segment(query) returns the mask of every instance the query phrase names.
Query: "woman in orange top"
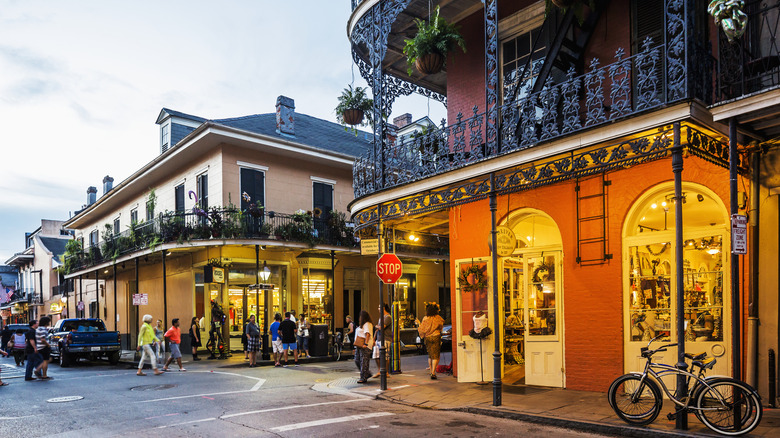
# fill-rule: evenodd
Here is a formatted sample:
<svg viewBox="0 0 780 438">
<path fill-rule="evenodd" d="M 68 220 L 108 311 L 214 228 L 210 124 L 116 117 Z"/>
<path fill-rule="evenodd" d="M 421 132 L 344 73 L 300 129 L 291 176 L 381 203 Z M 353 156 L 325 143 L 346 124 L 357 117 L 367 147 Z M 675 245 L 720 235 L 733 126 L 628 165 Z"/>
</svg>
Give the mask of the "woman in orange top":
<svg viewBox="0 0 780 438">
<path fill-rule="evenodd" d="M 438 366 L 440 355 L 442 331 L 444 322 L 443 318 L 439 314 L 439 309 L 437 304 L 433 303 L 426 306 L 426 314 L 419 326 L 418 331 L 420 337 L 424 339 L 425 344 L 429 357 L 428 362 L 431 373 L 431 379 L 437 379 L 436 372 L 436 367 Z"/>
</svg>

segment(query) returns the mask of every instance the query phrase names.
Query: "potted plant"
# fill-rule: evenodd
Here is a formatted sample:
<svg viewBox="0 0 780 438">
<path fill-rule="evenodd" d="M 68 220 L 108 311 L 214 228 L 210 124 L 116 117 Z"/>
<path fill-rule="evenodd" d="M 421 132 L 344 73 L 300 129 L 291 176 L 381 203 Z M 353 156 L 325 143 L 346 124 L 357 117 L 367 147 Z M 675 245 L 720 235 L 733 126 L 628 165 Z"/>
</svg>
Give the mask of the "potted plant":
<svg viewBox="0 0 780 438">
<path fill-rule="evenodd" d="M 413 39 L 405 39 L 405 44 L 403 52 L 407 57 L 408 73 L 411 77 L 413 65 L 421 73 L 427 75 L 438 73 L 445 65 L 447 56 L 457 45 L 465 52 L 465 41 L 455 25 L 448 22 L 440 16 L 440 9 L 438 5 L 433 15 L 429 21 L 415 19 L 417 26 L 417 33 Z"/>
<path fill-rule="evenodd" d="M 342 93 L 338 98 L 339 103 L 335 109 L 337 119 L 340 124 L 353 126 L 352 130 L 356 132 L 354 126 L 365 126 L 373 122 L 372 112 L 373 108 L 373 100 L 367 97 L 367 88 L 349 86 L 342 91 Z"/>
</svg>

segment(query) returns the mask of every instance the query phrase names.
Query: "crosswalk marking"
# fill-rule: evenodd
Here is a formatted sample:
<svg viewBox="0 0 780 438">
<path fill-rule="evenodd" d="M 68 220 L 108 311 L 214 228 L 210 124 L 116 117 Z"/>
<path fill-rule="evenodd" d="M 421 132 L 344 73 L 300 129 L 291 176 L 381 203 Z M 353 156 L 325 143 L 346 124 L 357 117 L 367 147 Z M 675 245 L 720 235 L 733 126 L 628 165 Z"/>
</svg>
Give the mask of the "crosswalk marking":
<svg viewBox="0 0 780 438">
<path fill-rule="evenodd" d="M 325 425 L 352 421 L 394 415 L 393 413 L 387 412 L 378 412 L 376 413 L 360 414 L 334 418 L 325 419 L 293 424 L 271 428 L 270 430 L 276 432 L 282 432 L 299 429 Z"/>
</svg>

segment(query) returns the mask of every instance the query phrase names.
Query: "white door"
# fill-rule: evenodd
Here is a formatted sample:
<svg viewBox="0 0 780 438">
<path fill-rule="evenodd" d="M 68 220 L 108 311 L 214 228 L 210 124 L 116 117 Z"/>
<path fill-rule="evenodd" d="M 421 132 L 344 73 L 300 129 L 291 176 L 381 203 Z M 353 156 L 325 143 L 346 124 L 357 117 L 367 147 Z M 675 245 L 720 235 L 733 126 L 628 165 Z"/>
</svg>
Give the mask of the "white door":
<svg viewBox="0 0 780 438">
<path fill-rule="evenodd" d="M 525 366 L 526 384 L 531 385 L 558 387 L 564 387 L 564 377 L 562 335 L 563 329 L 561 251 L 547 251 L 542 253 L 523 253 L 525 279 L 525 306 L 524 315 L 525 337 Z"/>
<path fill-rule="evenodd" d="M 467 275 L 471 267 L 479 269 L 483 279 L 487 282 L 484 288 L 477 290 L 465 290 L 469 287 L 462 286 L 460 281 L 456 282 L 456 314 L 459 319 L 454 325 L 456 340 L 458 382 L 492 381 L 493 376 L 493 360 L 494 342 L 496 334 L 496 325 L 493 320 L 493 314 L 494 304 L 489 287 L 491 283 L 490 258 L 477 258 L 471 259 L 456 260 L 456 272 L 459 279 L 463 275 L 474 281 L 478 275 L 473 274 Z M 473 319 L 480 311 L 488 317 L 488 325 L 494 333 L 489 336 L 480 340 L 472 338 L 469 333 L 474 327 Z"/>
</svg>

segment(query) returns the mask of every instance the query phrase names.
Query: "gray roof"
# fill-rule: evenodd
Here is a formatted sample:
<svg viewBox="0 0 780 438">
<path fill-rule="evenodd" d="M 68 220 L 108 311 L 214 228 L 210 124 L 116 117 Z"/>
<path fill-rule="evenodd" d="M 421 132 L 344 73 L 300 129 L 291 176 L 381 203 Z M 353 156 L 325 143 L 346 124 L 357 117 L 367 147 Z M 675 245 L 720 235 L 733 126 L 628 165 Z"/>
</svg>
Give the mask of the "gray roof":
<svg viewBox="0 0 780 438">
<path fill-rule="evenodd" d="M 5 265 L 0 265 L 0 285 L 5 286 L 14 286 L 18 280 L 18 272 L 16 268 L 17 267 Z"/>
<path fill-rule="evenodd" d="M 169 114 L 171 116 L 178 117 L 203 123 L 209 120 L 201 117 L 188 114 L 166 108 L 163 108 L 158 116 L 157 123 L 160 123 L 165 113 Z"/>
<path fill-rule="evenodd" d="M 40 237 L 40 239 L 47 250 L 49 250 L 53 255 L 56 258 L 64 254 L 66 245 L 69 239 L 46 237 Z"/>
</svg>

